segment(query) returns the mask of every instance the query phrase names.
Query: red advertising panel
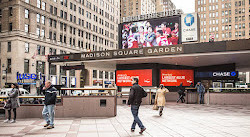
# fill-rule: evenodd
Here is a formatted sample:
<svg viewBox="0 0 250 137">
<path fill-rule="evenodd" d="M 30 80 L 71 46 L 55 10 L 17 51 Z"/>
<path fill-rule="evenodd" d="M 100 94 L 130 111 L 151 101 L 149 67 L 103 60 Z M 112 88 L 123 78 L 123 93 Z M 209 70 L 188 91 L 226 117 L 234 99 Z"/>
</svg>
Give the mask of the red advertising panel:
<svg viewBox="0 0 250 137">
<path fill-rule="evenodd" d="M 116 73 L 116 85 L 119 86 L 132 86 L 132 79 L 133 77 L 137 77 L 139 80 L 139 85 L 144 86 L 152 86 L 152 69 L 145 69 L 141 70 L 117 70 Z"/>
<path fill-rule="evenodd" d="M 183 85 L 184 86 L 190 86 L 191 83 L 194 83 L 194 71 L 192 70 L 173 70 L 163 69 L 160 71 L 161 79 L 161 84 L 164 84 L 164 86 L 179 86 L 182 81 Z"/>
</svg>

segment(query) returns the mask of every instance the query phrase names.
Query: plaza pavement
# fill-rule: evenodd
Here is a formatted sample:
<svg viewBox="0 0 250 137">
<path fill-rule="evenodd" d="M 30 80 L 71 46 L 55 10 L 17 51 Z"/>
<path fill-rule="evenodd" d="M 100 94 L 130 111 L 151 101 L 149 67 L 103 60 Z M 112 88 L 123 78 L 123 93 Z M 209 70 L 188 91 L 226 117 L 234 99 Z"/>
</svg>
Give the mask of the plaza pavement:
<svg viewBox="0 0 250 137">
<path fill-rule="evenodd" d="M 130 132 L 130 127 L 133 120 L 132 115 L 128 106 L 118 106 L 118 113 L 116 117 L 106 118 L 55 118 L 55 128 L 49 130 L 42 127 L 45 122 L 41 119 L 17 119 L 17 123 L 12 124 L 6 123 L 2 123 L 3 120 L 0 121 L 0 137 L 4 136 L 9 137 L 50 137 L 127 137 L 131 136 L 135 137 L 139 136 L 154 137 L 223 137 L 250 137 L 250 106 L 226 105 L 228 106 L 218 105 L 211 105 L 185 104 L 167 103 L 162 117 L 158 117 L 158 112 L 152 109 L 151 105 L 141 106 L 139 113 L 141 120 L 147 129 L 141 136 L 139 133 L 139 128 L 133 133 Z"/>
</svg>

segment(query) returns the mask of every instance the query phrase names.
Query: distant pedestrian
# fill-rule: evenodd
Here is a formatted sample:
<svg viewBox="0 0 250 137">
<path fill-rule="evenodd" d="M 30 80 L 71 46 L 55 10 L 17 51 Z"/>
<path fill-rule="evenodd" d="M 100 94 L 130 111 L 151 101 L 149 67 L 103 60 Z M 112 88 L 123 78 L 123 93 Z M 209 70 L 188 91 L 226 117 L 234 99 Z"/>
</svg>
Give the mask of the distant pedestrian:
<svg viewBox="0 0 250 137">
<path fill-rule="evenodd" d="M 116 88 L 116 86 L 114 82 L 113 82 L 107 86 L 109 87 L 107 88 Z M 115 91 L 113 90 L 108 90 L 109 95 L 111 95 L 111 96 L 115 94 Z"/>
<path fill-rule="evenodd" d="M 45 85 L 43 89 L 45 97 L 44 106 L 42 113 L 42 114 L 44 118 L 47 123 L 43 126 L 46 127 L 48 128 L 46 129 L 50 129 L 54 128 L 54 117 L 55 113 L 54 110 L 56 102 L 57 93 L 57 89 L 53 86 L 52 85 L 51 81 L 47 81 L 46 80 Z"/>
<path fill-rule="evenodd" d="M 138 86 L 139 79 L 137 78 L 132 78 L 132 82 L 133 86 L 131 87 L 129 96 L 128 105 L 131 105 L 131 111 L 134 118 L 133 124 L 132 124 L 131 128 L 131 132 L 134 132 L 135 131 L 135 127 L 137 123 L 140 128 L 141 129 L 139 133 L 142 134 L 146 129 L 139 118 L 138 115 L 139 108 L 142 101 L 142 98 L 147 96 L 147 94 L 143 88 L 139 85 Z"/>
<path fill-rule="evenodd" d="M 205 88 L 201 82 L 198 82 L 195 87 L 196 88 L 199 95 L 199 101 L 200 99 L 199 103 L 201 104 L 204 104 L 204 98 Z"/>
<path fill-rule="evenodd" d="M 6 103 L 8 103 L 9 107 L 8 105 L 8 108 L 6 108 L 8 111 L 8 119 L 5 120 L 4 123 L 9 123 L 7 122 L 14 123 L 16 122 L 16 115 L 17 117 L 16 109 L 21 106 L 20 105 L 19 99 L 18 97 L 20 93 L 18 84 L 17 83 L 13 83 L 11 86 L 12 90 L 11 89 L 8 93 L 8 99 Z M 11 121 L 10 122 L 11 116 L 11 110 L 13 110 L 14 116 L 13 120 Z"/>
<path fill-rule="evenodd" d="M 178 103 L 180 99 L 183 104 L 185 101 L 184 97 L 185 95 L 185 91 L 184 93 L 185 88 L 183 87 L 183 83 L 181 82 L 179 86 L 178 95 L 179 93 L 179 98 L 177 99 L 177 103 Z"/>
<path fill-rule="evenodd" d="M 165 105 L 166 100 L 165 96 L 168 91 L 169 93 L 169 90 L 167 88 L 166 89 L 162 83 L 159 87 L 159 88 L 156 93 L 155 101 L 157 106 L 159 109 L 159 114 L 161 117 L 163 113 L 163 109 Z"/>
</svg>

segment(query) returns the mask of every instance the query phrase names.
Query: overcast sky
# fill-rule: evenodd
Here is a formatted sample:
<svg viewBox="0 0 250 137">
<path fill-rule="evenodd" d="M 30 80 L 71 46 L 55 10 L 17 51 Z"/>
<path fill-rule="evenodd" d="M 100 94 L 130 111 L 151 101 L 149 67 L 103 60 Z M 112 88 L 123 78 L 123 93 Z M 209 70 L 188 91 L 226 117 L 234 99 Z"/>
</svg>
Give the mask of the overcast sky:
<svg viewBox="0 0 250 137">
<path fill-rule="evenodd" d="M 195 0 L 172 0 L 172 1 L 176 6 L 177 9 L 181 9 L 185 12 L 183 13 L 190 13 L 195 12 Z"/>
</svg>

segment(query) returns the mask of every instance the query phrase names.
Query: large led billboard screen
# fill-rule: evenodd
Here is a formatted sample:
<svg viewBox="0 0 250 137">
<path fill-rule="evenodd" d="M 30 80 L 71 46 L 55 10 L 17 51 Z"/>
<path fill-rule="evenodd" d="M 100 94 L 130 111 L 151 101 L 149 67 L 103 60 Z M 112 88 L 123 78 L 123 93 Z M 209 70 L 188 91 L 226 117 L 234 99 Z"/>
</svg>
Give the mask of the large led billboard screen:
<svg viewBox="0 0 250 137">
<path fill-rule="evenodd" d="M 192 82 L 193 84 L 194 82 L 194 71 L 192 70 L 175 70 L 163 69 L 161 70 L 160 71 L 160 80 L 161 84 L 164 84 L 164 86 L 179 86 L 182 81 L 183 85 L 184 86 L 190 86 Z"/>
<path fill-rule="evenodd" d="M 152 86 L 152 69 L 144 69 L 140 70 L 117 70 L 116 73 L 116 85 L 119 86 L 132 86 L 132 79 L 133 77 L 137 77 L 139 80 L 139 85 L 144 86 Z"/>
<path fill-rule="evenodd" d="M 120 37 L 120 49 L 135 48 L 152 47 L 157 46 L 161 46 L 176 45 L 181 43 L 180 32 L 179 33 L 180 27 L 180 20 L 181 20 L 180 16 L 173 16 L 171 17 L 162 18 L 147 20 L 134 22 L 126 23 L 121 24 L 120 29 L 121 36 Z"/>
</svg>

